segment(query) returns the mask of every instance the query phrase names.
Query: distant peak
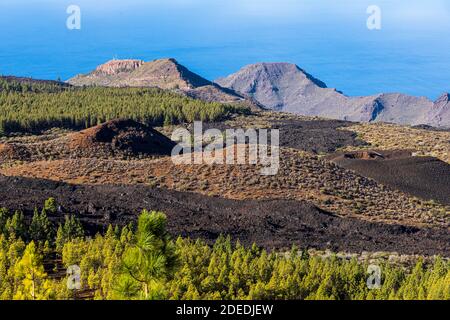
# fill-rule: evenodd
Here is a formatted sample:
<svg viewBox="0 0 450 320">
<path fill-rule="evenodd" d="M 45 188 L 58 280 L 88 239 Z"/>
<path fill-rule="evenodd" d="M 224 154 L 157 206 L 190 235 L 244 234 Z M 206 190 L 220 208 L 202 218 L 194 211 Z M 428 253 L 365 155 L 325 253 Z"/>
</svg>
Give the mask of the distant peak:
<svg viewBox="0 0 450 320">
<path fill-rule="evenodd" d="M 174 58 L 162 58 L 164 59 L 160 59 L 158 60 L 171 62 L 178 65 L 179 65 L 179 62 Z"/>
<path fill-rule="evenodd" d="M 161 59 L 156 59 L 152 61 L 146 63 L 171 63 L 176 65 L 180 65 L 178 61 L 174 58 L 159 58 Z"/>
<path fill-rule="evenodd" d="M 279 74 L 297 73 L 302 73 L 305 77 L 316 85 L 321 88 L 327 88 L 326 84 L 313 76 L 297 65 L 292 63 L 284 62 L 259 62 L 261 63 L 252 64 L 248 65 L 241 69 L 241 71 L 250 71 L 250 72 L 254 71 L 256 72 L 262 70 L 270 76 L 281 75 Z"/>
<path fill-rule="evenodd" d="M 284 62 L 258 62 L 253 64 L 247 65 L 250 66 L 291 66 L 295 67 L 296 65 L 292 63 Z"/>
<path fill-rule="evenodd" d="M 448 103 L 450 100 L 450 93 L 445 93 L 441 95 L 435 102 L 437 104 L 444 103 Z"/>
<path fill-rule="evenodd" d="M 294 64 L 285 62 L 258 62 L 260 63 L 251 64 L 243 67 L 241 70 L 249 69 L 252 70 L 260 69 L 273 70 L 279 69 L 280 70 L 289 70 L 289 69 L 293 70 L 298 67 Z"/>
</svg>

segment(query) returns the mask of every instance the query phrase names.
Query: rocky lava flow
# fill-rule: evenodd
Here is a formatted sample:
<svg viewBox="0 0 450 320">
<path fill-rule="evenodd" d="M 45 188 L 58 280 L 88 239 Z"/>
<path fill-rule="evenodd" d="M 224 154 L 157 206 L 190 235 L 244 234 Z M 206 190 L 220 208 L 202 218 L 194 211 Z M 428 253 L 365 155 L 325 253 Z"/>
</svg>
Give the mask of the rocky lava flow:
<svg viewBox="0 0 450 320">
<path fill-rule="evenodd" d="M 431 157 L 414 157 L 411 152 L 397 150 L 399 151 L 363 151 L 340 153 L 326 157 L 343 168 L 350 169 L 364 176 L 372 178 L 382 184 L 415 196 L 428 200 L 434 200 L 446 205 L 450 205 L 450 164 L 444 162 L 438 159 Z"/>
<path fill-rule="evenodd" d="M 61 222 L 65 213 L 76 213 L 91 233 L 104 229 L 110 223 L 123 224 L 134 220 L 142 209 L 159 210 L 168 214 L 169 230 L 174 236 L 180 235 L 195 238 L 203 238 L 212 243 L 220 234 L 228 234 L 246 244 L 256 243 L 268 249 L 289 249 L 294 243 L 302 248 L 329 249 L 335 251 L 360 252 L 365 251 L 380 251 L 397 252 L 403 254 L 417 254 L 450 256 L 450 235 L 445 228 L 419 228 L 395 224 L 387 224 L 340 217 L 320 209 L 306 201 L 282 200 L 233 200 L 188 193 L 152 188 L 142 185 L 125 186 L 121 185 L 74 185 L 43 180 L 0 176 L 0 206 L 12 209 L 22 209 L 28 217 L 32 215 L 34 206 L 41 206 L 46 198 L 55 197 L 60 206 L 59 213 L 50 219 Z"/>
</svg>

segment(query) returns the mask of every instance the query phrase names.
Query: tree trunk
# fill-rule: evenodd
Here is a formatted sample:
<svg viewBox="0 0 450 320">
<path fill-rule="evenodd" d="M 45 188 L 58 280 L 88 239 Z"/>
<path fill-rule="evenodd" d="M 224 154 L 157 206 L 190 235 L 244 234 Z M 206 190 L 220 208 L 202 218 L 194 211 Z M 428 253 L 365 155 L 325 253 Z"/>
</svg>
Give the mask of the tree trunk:
<svg viewBox="0 0 450 320">
<path fill-rule="evenodd" d="M 148 291 L 148 284 L 146 283 L 144 283 L 144 293 L 145 299 L 148 299 L 149 292 Z"/>
</svg>

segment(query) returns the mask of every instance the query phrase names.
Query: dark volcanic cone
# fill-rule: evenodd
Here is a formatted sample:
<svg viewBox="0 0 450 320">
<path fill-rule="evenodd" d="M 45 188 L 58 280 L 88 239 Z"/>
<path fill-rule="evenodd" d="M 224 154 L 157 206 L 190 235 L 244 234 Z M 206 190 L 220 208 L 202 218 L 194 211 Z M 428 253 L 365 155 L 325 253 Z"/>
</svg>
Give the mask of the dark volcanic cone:
<svg viewBox="0 0 450 320">
<path fill-rule="evenodd" d="M 173 148 L 176 144 L 168 138 L 152 128 L 148 126 L 133 120 L 118 120 L 112 120 L 94 127 L 73 134 L 68 137 L 71 148 L 76 149 L 108 148 L 112 151 L 121 152 L 125 152 L 133 154 L 160 155 L 170 155 Z"/>
</svg>

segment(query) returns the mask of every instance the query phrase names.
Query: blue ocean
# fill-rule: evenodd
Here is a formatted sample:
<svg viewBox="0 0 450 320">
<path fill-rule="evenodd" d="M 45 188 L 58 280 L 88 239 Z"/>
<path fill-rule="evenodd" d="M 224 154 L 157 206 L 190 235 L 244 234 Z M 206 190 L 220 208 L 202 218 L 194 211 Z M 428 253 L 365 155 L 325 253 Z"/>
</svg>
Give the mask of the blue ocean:
<svg viewBox="0 0 450 320">
<path fill-rule="evenodd" d="M 47 79 L 67 79 L 79 73 L 86 73 L 107 60 L 127 58 L 150 60 L 172 56 L 185 66 L 211 80 L 236 72 L 244 65 L 257 62 L 290 62 L 295 63 L 330 86 L 336 88 L 348 95 L 367 95 L 382 92 L 401 92 L 436 99 L 441 93 L 450 91 L 450 0 L 380 0 L 374 1 L 356 0 L 177 0 L 0 0 L 0 74 L 24 76 Z M 381 29 L 371 30 L 367 27 L 368 7 L 376 3 L 380 11 Z M 67 29 L 67 9 L 71 4 L 80 8 L 80 29 Z"/>
</svg>

